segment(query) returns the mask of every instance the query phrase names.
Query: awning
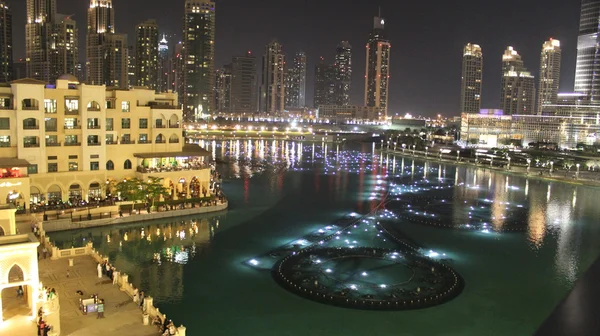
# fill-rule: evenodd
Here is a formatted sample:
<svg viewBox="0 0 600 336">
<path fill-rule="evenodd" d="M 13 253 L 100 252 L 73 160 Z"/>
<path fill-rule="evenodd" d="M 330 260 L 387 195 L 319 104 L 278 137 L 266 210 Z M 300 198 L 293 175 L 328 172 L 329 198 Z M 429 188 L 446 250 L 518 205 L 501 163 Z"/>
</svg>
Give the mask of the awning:
<svg viewBox="0 0 600 336">
<path fill-rule="evenodd" d="M 15 167 L 26 167 L 30 166 L 30 163 L 26 160 L 14 158 L 0 158 L 0 168 L 7 168 L 9 169 Z"/>
<path fill-rule="evenodd" d="M 140 153 L 134 153 L 134 157 L 146 159 L 151 158 L 157 158 L 180 157 L 207 157 L 213 155 L 204 149 L 197 145 L 184 145 L 182 151 L 176 152 L 162 152 Z"/>
</svg>

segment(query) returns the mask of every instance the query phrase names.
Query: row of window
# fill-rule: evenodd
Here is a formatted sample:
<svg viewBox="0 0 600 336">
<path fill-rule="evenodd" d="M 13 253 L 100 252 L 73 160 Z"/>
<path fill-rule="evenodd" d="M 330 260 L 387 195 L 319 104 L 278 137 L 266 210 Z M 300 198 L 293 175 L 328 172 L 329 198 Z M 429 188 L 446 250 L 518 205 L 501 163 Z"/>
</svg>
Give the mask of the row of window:
<svg viewBox="0 0 600 336">
<path fill-rule="evenodd" d="M 58 163 L 48 163 L 47 167 L 47 171 L 50 173 L 54 172 L 58 172 Z M 68 162 L 68 171 L 79 171 L 79 166 L 78 162 Z M 38 174 L 38 164 L 31 164 L 28 168 L 28 174 Z M 100 163 L 97 161 L 91 161 L 90 164 L 90 171 L 96 171 L 100 170 Z M 131 161 L 127 159 L 123 164 L 123 169 L 128 170 L 132 169 L 132 165 Z M 106 164 L 106 170 L 115 170 L 114 162 L 110 159 Z"/>
<path fill-rule="evenodd" d="M 79 99 L 75 98 L 65 98 L 65 112 L 74 112 L 79 111 Z M 39 103 L 38 99 L 28 98 L 23 100 L 21 105 L 23 110 L 39 110 Z M 53 99 L 44 99 L 44 109 L 45 113 L 57 113 L 57 100 Z M 87 106 L 87 111 L 101 111 L 101 105 L 96 101 L 90 101 Z M 131 112 L 131 106 L 129 101 L 121 101 L 121 112 Z M 115 109 L 115 105 L 113 100 L 107 100 L 105 104 L 107 109 Z M 4 98 L 2 106 L 9 107 L 10 105 L 10 99 Z"/>
<path fill-rule="evenodd" d="M 27 148 L 36 147 L 40 147 L 40 142 L 38 136 L 25 136 L 23 139 L 23 146 Z M 80 146 L 79 137 L 78 135 L 65 135 L 64 140 L 65 138 L 64 146 Z M 45 145 L 51 147 L 61 145 L 57 135 L 45 135 Z M 102 145 L 100 136 L 96 135 L 89 135 L 87 138 L 87 145 Z M 11 147 L 11 137 L 7 135 L 0 135 L 0 147 Z M 112 134 L 107 134 L 105 137 L 105 144 L 117 144 L 120 139 Z M 139 134 L 138 141 L 139 144 L 151 144 L 152 140 L 148 136 L 148 134 Z M 133 144 L 136 142 L 131 140 L 131 134 L 122 134 L 120 140 L 120 144 Z M 160 134 L 153 139 L 156 144 L 167 144 L 167 138 L 162 134 Z M 179 137 L 173 134 L 168 138 L 168 143 L 175 144 L 180 142 Z"/>
<path fill-rule="evenodd" d="M 79 129 L 81 126 L 77 118 L 64 118 L 64 129 Z M 37 119 L 33 118 L 28 118 L 23 120 L 23 129 L 39 129 L 39 125 Z M 57 118 L 45 118 L 44 121 L 46 131 L 57 131 Z M 87 129 L 100 129 L 100 118 L 87 118 Z M 10 118 L 0 118 L 0 130 L 10 130 Z M 121 129 L 131 129 L 131 118 L 121 118 Z M 148 118 L 138 118 L 138 129 L 148 129 Z M 106 131 L 113 131 L 114 127 L 113 118 L 106 118 Z M 156 128 L 166 128 L 167 126 L 162 119 L 157 119 L 155 125 Z M 168 128 L 179 128 L 178 122 L 168 122 Z"/>
</svg>

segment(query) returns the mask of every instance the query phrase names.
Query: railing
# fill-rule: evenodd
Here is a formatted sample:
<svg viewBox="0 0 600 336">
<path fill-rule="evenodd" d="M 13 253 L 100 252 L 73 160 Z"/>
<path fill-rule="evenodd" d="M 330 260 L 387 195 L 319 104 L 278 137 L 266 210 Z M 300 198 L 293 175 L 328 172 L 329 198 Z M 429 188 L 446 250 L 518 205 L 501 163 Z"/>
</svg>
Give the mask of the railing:
<svg viewBox="0 0 600 336">
<path fill-rule="evenodd" d="M 66 142 L 65 141 L 64 146 L 81 146 L 81 143 L 77 142 Z"/>
<path fill-rule="evenodd" d="M 102 127 L 99 125 L 88 125 L 88 127 L 86 128 L 91 129 L 99 129 Z"/>
<path fill-rule="evenodd" d="M 87 145 L 90 146 L 101 146 L 101 143 L 99 142 L 88 142 Z"/>
<path fill-rule="evenodd" d="M 92 112 L 100 112 L 101 110 L 100 108 L 94 107 L 89 107 L 88 106 L 87 111 Z"/>
<path fill-rule="evenodd" d="M 76 110 L 65 110 L 65 113 L 63 114 L 68 115 L 77 115 L 79 114 L 79 110 L 78 109 Z"/>
<path fill-rule="evenodd" d="M 124 144 L 135 144 L 135 141 L 133 140 L 121 140 L 121 142 L 119 143 Z"/>
<path fill-rule="evenodd" d="M 154 143 L 159 144 L 165 144 L 166 142 L 166 140 L 156 140 L 156 142 Z"/>
<path fill-rule="evenodd" d="M 109 145 L 114 145 L 119 144 L 115 141 L 106 141 L 106 144 Z"/>
<path fill-rule="evenodd" d="M 14 109 L 10 106 L 0 106 L 0 110 L 11 110 Z"/>
<path fill-rule="evenodd" d="M 207 164 L 196 164 L 192 165 L 189 165 L 185 167 L 180 166 L 161 168 L 155 168 L 137 167 L 137 172 L 146 174 L 147 173 L 159 173 L 179 171 L 197 170 L 201 170 L 210 168 L 211 167 Z"/>
<path fill-rule="evenodd" d="M 170 139 L 169 143 L 175 143 L 176 144 L 180 142 L 178 138 L 177 140 L 173 140 L 175 141 L 171 140 Z"/>
<path fill-rule="evenodd" d="M 39 130 L 39 125 L 23 125 L 23 129 L 26 130 Z"/>
<path fill-rule="evenodd" d="M 150 140 L 140 140 L 139 139 L 138 144 L 152 144 L 152 141 Z"/>
<path fill-rule="evenodd" d="M 163 129 L 166 128 L 166 125 L 155 125 L 155 128 Z"/>
<path fill-rule="evenodd" d="M 179 128 L 181 127 L 177 124 L 169 124 L 169 128 Z"/>
<path fill-rule="evenodd" d="M 23 105 L 22 110 L 39 110 L 39 106 L 30 106 L 26 107 L 24 106 Z"/>
<path fill-rule="evenodd" d="M 57 147 L 61 146 L 61 143 L 59 142 L 46 142 L 46 147 Z"/>
<path fill-rule="evenodd" d="M 24 146 L 26 148 L 36 148 L 40 147 L 40 143 L 25 143 Z"/>
<path fill-rule="evenodd" d="M 81 125 L 77 125 L 67 126 L 65 124 L 64 128 L 65 130 L 69 130 L 71 129 L 76 130 L 81 129 Z"/>
<path fill-rule="evenodd" d="M 114 127 L 106 127 L 106 131 L 114 131 Z"/>
<path fill-rule="evenodd" d="M 45 130 L 47 132 L 57 132 L 57 128 L 56 126 L 54 127 L 46 127 Z"/>
<path fill-rule="evenodd" d="M 0 142 L 0 147 L 3 148 L 11 147 L 11 143 L 9 142 Z"/>
<path fill-rule="evenodd" d="M 145 106 L 149 106 L 152 109 L 165 109 L 173 110 L 177 110 L 181 109 L 177 106 L 162 104 L 150 104 Z"/>
</svg>

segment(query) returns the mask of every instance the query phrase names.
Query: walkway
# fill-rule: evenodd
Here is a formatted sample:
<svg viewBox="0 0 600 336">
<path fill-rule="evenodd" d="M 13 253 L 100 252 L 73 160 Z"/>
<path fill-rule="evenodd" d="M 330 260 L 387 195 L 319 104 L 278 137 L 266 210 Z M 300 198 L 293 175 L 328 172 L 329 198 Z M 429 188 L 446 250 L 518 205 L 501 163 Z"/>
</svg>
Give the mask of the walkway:
<svg viewBox="0 0 600 336">
<path fill-rule="evenodd" d="M 143 326 L 142 321 L 142 314 L 139 308 L 134 304 L 129 296 L 123 292 L 105 276 L 101 279 L 97 278 L 96 262 L 89 256 L 74 257 L 74 267 L 68 267 L 68 259 L 61 259 L 54 261 L 49 259 L 41 260 L 39 264 L 40 280 L 45 286 L 56 289 L 60 299 L 61 336 L 94 335 L 119 335 L 142 336 L 156 335 L 160 334 L 156 328 L 151 326 Z M 95 293 L 105 300 L 105 319 L 97 319 L 96 314 L 84 315 L 79 309 L 79 296 L 77 290 L 81 290 L 86 298 Z M 66 276 L 69 269 L 69 277 Z"/>
</svg>

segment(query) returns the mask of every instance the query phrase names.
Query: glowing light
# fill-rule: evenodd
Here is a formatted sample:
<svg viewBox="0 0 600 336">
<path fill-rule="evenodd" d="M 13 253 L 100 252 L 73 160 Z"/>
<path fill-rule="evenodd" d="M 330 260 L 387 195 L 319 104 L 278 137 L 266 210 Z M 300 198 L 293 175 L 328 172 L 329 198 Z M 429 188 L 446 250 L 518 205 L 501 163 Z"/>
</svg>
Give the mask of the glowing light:
<svg viewBox="0 0 600 336">
<path fill-rule="evenodd" d="M 257 260 L 253 259 L 249 261 L 249 263 L 255 266 L 257 266 L 259 263 Z"/>
</svg>

